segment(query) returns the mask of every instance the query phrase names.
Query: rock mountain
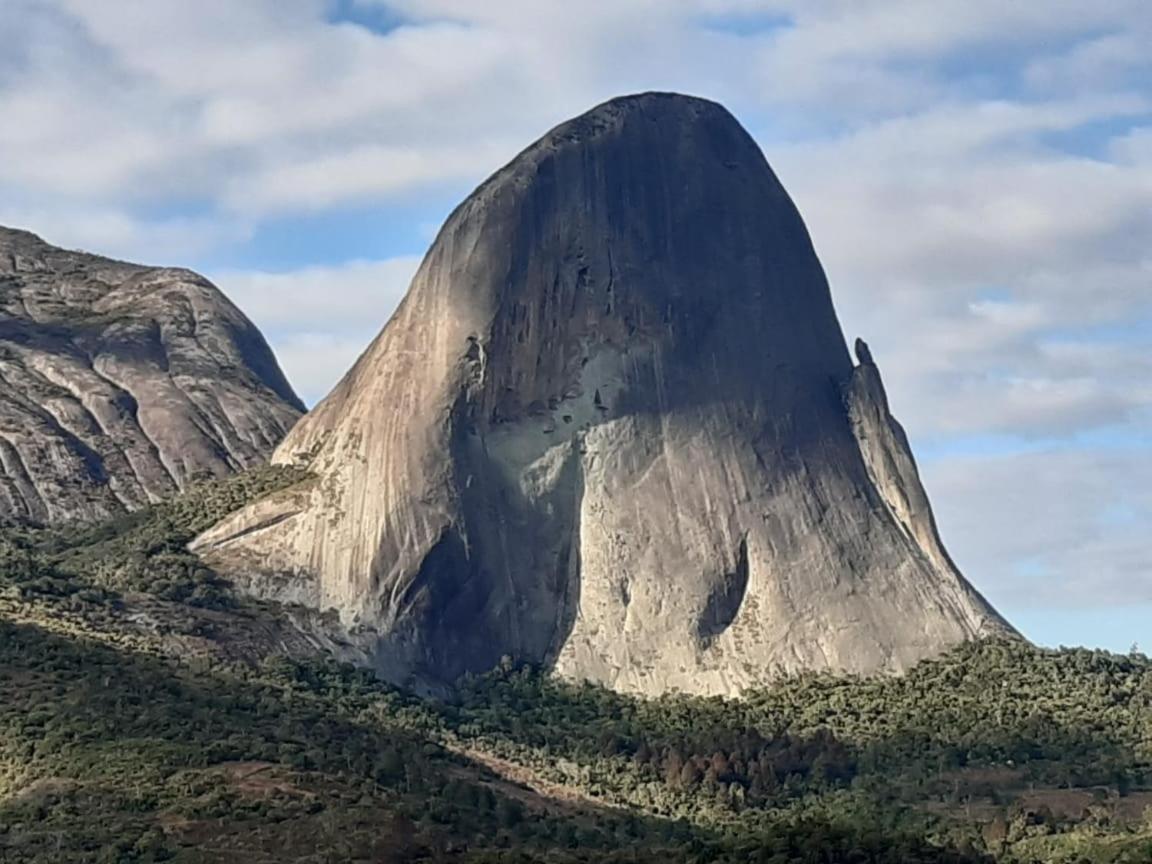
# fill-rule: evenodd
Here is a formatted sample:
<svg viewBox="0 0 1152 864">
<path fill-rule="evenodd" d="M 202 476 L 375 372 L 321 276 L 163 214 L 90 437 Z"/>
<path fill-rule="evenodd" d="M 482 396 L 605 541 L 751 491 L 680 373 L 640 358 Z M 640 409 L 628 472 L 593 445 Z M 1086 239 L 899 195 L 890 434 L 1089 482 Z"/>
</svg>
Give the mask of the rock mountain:
<svg viewBox="0 0 1152 864">
<path fill-rule="evenodd" d="M 805 669 L 899 670 L 956 642 L 1012 630 L 958 572 L 942 546 L 907 440 L 889 410 L 878 370 L 862 343 L 853 364 L 837 322 L 827 284 L 803 221 L 750 135 L 717 103 L 671 94 L 645 94 L 613 100 L 549 132 L 485 182 L 447 219 L 394 316 L 334 390 L 287 435 L 273 461 L 308 466 L 317 480 L 242 510 L 198 539 L 197 548 L 256 594 L 338 609 L 347 624 L 375 628 L 377 670 L 389 679 L 445 682 L 513 656 L 626 691 L 733 694 L 783 672 Z"/>
<path fill-rule="evenodd" d="M 0 521 L 51 523 L 100 519 L 163 498 L 197 478 L 227 474 L 263 462 L 303 410 L 259 331 L 207 280 L 186 270 L 144 267 L 53 247 L 31 233 L 0 228 Z"/>
</svg>

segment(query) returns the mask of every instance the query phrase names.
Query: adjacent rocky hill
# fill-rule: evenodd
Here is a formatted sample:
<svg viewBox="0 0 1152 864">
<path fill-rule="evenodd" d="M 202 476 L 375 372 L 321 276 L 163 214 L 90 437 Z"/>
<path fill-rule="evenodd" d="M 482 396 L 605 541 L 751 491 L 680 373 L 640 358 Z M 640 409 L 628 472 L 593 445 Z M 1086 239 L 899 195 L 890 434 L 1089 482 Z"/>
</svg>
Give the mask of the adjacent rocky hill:
<svg viewBox="0 0 1152 864">
<path fill-rule="evenodd" d="M 376 669 L 388 679 L 447 682 L 512 656 L 626 691 L 732 694 L 784 672 L 826 668 L 854 671 L 900 670 L 957 642 L 1012 630 L 957 571 L 943 548 L 904 433 L 890 414 L 879 373 L 864 345 L 854 366 L 840 331 L 825 278 L 799 214 L 752 139 L 721 105 L 674 94 L 646 94 L 610 101 L 548 133 L 481 186 L 448 218 L 393 318 L 331 394 L 297 425 L 275 453 L 274 462 L 307 467 L 318 479 L 249 507 L 199 537 L 195 548 L 254 593 L 339 610 L 346 623 L 377 628 Z"/>
<path fill-rule="evenodd" d="M 163 498 L 198 478 L 222 476 L 263 462 L 304 410 L 257 328 L 206 279 L 186 270 L 146 267 L 56 248 L 27 232 L 0 228 L 0 521 L 46 523 L 97 519 Z"/>
</svg>

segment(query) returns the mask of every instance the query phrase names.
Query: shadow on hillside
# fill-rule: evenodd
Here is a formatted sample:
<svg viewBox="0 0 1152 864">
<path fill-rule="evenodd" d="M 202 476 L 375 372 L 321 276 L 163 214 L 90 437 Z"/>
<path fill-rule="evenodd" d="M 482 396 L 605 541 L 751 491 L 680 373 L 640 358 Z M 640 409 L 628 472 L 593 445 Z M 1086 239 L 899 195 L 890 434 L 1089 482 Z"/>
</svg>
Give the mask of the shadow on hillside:
<svg viewBox="0 0 1152 864">
<path fill-rule="evenodd" d="M 342 852 L 345 860 L 454 860 L 723 861 L 931 862 L 935 864 L 977 864 L 986 858 L 933 847 L 918 839 L 875 830 L 854 830 L 811 820 L 722 837 L 687 823 L 600 809 L 560 816 L 546 807 L 527 806 L 525 794 L 503 795 L 482 768 L 461 761 L 435 744 L 426 730 L 435 720 L 414 701 L 368 687 L 361 672 L 280 662 L 243 681 L 230 670 L 196 671 L 162 659 L 51 633 L 34 626 L 0 622 L 0 821 L 0 856 L 6 861 L 159 861 L 193 842 L 202 861 L 256 861 L 274 851 L 278 860 L 317 860 L 317 843 Z"/>
</svg>

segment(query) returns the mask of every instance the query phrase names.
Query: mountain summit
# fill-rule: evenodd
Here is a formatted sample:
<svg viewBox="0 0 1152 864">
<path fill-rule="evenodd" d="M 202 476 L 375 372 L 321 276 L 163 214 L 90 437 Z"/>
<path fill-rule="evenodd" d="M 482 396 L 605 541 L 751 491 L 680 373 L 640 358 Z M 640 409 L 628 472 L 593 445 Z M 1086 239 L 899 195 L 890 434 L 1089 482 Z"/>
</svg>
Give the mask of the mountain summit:
<svg viewBox="0 0 1152 864">
<path fill-rule="evenodd" d="M 447 682 L 464 672 L 490 669 L 504 654 L 626 691 L 732 694 L 784 672 L 820 668 L 865 672 L 902 669 L 957 642 L 1012 630 L 958 572 L 942 546 L 906 438 L 890 413 L 878 370 L 862 342 L 854 365 L 837 322 L 827 284 L 803 222 L 754 141 L 723 107 L 700 98 L 653 93 L 614 99 L 552 130 L 479 187 L 446 221 L 397 312 L 335 389 L 289 433 L 273 461 L 307 466 L 318 479 L 243 510 L 198 539 L 196 548 L 254 593 L 339 610 L 345 621 L 378 630 L 377 667 L 386 678 Z"/>
<path fill-rule="evenodd" d="M 141 266 L 58 248 L 25 231 L 0 228 L 0 521 L 48 523 L 97 520 L 162 499 L 199 478 L 218 477 L 263 463 L 303 410 L 257 328 L 207 280 L 187 270 Z"/>
</svg>

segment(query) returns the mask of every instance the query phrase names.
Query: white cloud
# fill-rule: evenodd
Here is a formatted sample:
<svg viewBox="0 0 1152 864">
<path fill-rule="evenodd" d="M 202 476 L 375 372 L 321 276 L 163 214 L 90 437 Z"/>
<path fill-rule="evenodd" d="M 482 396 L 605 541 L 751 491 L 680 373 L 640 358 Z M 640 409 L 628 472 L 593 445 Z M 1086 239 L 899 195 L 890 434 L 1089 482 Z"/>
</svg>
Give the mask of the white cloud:
<svg viewBox="0 0 1152 864">
<path fill-rule="evenodd" d="M 208 275 L 252 319 L 260 325 L 298 394 L 310 405 L 324 396 L 365 348 L 400 302 L 419 264 L 419 258 L 412 256 L 375 261 L 369 260 L 353 261 L 342 265 L 311 267 L 283 273 L 233 270 L 214 271 Z"/>
<path fill-rule="evenodd" d="M 1118 137 L 1111 142 L 1110 151 L 1115 161 L 1128 165 L 1139 167 L 1143 166 L 1146 171 L 1152 166 L 1152 126 L 1146 126 L 1133 129 L 1124 135 Z"/>
<path fill-rule="evenodd" d="M 575 4 L 402 0 L 386 4 L 412 20 L 384 35 L 325 21 L 323 0 L 252 0 L 247 3 L 109 0 L 12 0 L 17 11 L 5 18 L 5 44 L 21 44 L 26 55 L 8 87 L 0 77 L 0 109 L 11 119 L 0 132 L 0 182 L 23 182 L 71 194 L 136 201 L 179 193 L 210 196 L 226 206 L 271 212 L 386 195 L 416 184 L 480 176 L 493 157 L 586 105 L 623 90 L 676 87 L 717 97 L 753 113 L 787 104 L 804 109 L 797 123 L 841 123 L 840 111 L 857 120 L 954 98 L 949 76 L 932 64 L 969 44 L 1045 43 L 1056 36 L 1150 19 L 1139 3 L 1026 5 L 983 2 L 731 2 L 620 0 Z M 759 12 L 793 16 L 792 25 L 744 36 L 702 25 L 706 15 Z M 346 179 L 358 165 L 366 168 L 360 187 Z M 334 181 L 322 189 L 315 178 L 329 175 Z M 953 122 L 945 135 L 964 130 Z"/>
<path fill-rule="evenodd" d="M 348 370 L 363 351 L 374 334 L 365 329 L 344 335 L 328 331 L 316 332 L 294 332 L 277 336 L 273 334 L 272 347 L 282 368 L 299 396 L 308 406 L 312 406 L 327 394 L 333 384 Z"/>
<path fill-rule="evenodd" d="M 1096 345 L 1091 329 L 1152 319 L 1152 166 L 1130 134 L 1117 144 L 1128 158 L 1112 161 L 1059 151 L 1046 144 L 1044 135 L 1148 110 L 1142 99 L 1124 95 L 1098 100 L 951 103 L 905 117 L 873 122 L 851 133 L 820 141 L 774 148 L 776 167 L 803 210 L 825 264 L 846 330 L 868 337 L 886 374 L 894 405 L 917 440 L 975 433 L 1032 437 L 1057 436 L 1139 419 L 1151 403 L 1140 359 L 1110 351 L 1065 353 L 1059 364 L 1048 347 L 1055 335 L 1082 334 L 1073 341 Z"/>
<path fill-rule="evenodd" d="M 1135 15 L 1128 20 L 1129 29 L 1078 42 L 1063 54 L 1041 56 L 1025 67 L 1025 79 L 1033 88 L 1051 91 L 1075 92 L 1112 86 L 1133 84 L 1134 75 L 1147 75 L 1152 68 L 1152 59 L 1147 46 L 1152 34 L 1152 24 L 1147 16 Z"/>
<path fill-rule="evenodd" d="M 302 328 L 318 332 L 340 331 L 368 327 L 373 335 L 391 315 L 403 296 L 420 262 L 420 257 L 406 256 L 384 260 L 359 260 L 336 266 L 316 266 L 285 272 L 269 272 L 242 270 L 213 270 L 209 275 L 248 316 L 270 331 L 284 331 Z"/>
<path fill-rule="evenodd" d="M 0 225 L 31 231 L 53 245 L 147 264 L 166 265 L 191 259 L 225 243 L 243 243 L 251 233 L 252 226 L 242 221 L 208 217 L 146 217 L 136 216 L 122 209 L 83 202 L 71 202 L 57 198 L 33 202 L 0 201 Z"/>
<path fill-rule="evenodd" d="M 1148 543 L 1147 526 L 1152 520 L 1152 463 L 1139 448 L 1123 449 L 1057 449 L 1038 452 L 960 457 L 930 461 L 921 468 L 933 492 L 946 541 L 957 554 L 958 563 L 994 600 L 1006 607 L 1101 606 L 1152 603 L 1152 546 Z"/>
<path fill-rule="evenodd" d="M 479 176 L 513 151 L 510 145 L 483 142 L 469 152 L 458 148 L 362 146 L 317 158 L 303 156 L 266 165 L 225 185 L 224 200 L 230 210 L 254 215 L 292 210 L 322 210 L 338 203 L 377 199 L 396 193 L 449 180 L 465 180 Z"/>
</svg>

